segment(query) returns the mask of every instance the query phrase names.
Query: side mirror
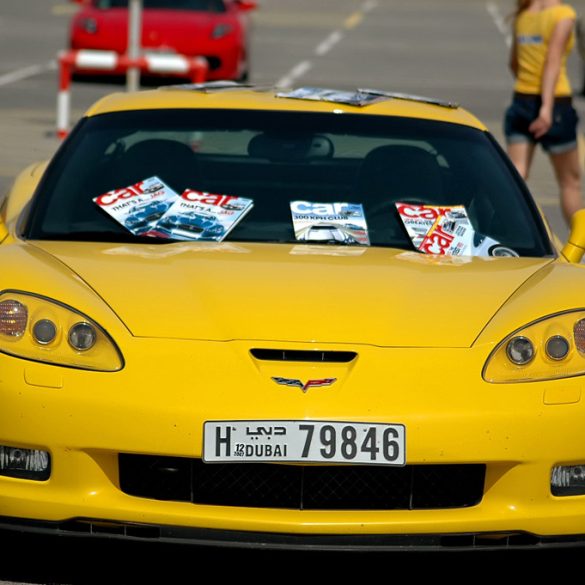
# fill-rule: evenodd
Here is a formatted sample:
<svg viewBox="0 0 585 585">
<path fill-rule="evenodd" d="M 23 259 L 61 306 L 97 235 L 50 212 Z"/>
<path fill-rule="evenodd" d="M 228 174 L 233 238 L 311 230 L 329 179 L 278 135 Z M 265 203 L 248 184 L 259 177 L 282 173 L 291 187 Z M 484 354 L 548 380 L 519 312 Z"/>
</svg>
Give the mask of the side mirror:
<svg viewBox="0 0 585 585">
<path fill-rule="evenodd" d="M 236 0 L 235 3 L 236 7 L 240 10 L 245 11 L 249 11 L 253 10 L 257 8 L 257 2 L 256 2 L 252 0 Z"/>
<path fill-rule="evenodd" d="M 585 209 L 581 209 L 573 214 L 571 221 L 571 228 L 568 240 L 561 252 L 564 257 L 571 262 L 575 263 L 579 263 L 585 253 Z"/>
</svg>

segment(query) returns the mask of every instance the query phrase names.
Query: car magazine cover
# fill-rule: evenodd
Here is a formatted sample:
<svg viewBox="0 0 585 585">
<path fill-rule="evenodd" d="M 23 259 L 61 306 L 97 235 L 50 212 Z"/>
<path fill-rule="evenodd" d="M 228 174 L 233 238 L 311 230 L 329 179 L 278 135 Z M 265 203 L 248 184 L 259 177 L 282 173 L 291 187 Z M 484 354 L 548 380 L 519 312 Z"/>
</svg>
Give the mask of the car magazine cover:
<svg viewBox="0 0 585 585">
<path fill-rule="evenodd" d="M 379 95 L 363 92 L 359 90 L 353 91 L 336 90 L 316 87 L 302 87 L 289 91 L 276 93 L 276 96 L 290 98 L 338 103 L 356 106 L 363 106 L 383 100 L 384 98 Z"/>
<path fill-rule="evenodd" d="M 164 237 L 180 240 L 193 240 L 222 241 L 235 226 L 253 207 L 253 200 L 236 196 L 221 194 L 217 194 L 187 189 L 175 201 L 157 223 L 149 235 Z"/>
<path fill-rule="evenodd" d="M 96 204 L 134 235 L 146 235 L 177 198 L 178 194 L 156 176 L 153 176 L 126 187 L 109 191 L 93 199 Z"/>
<path fill-rule="evenodd" d="M 295 236 L 298 241 L 309 241 L 329 243 L 351 244 L 370 245 L 368 230 L 362 204 L 346 203 L 348 202 L 324 203 L 311 202 L 297 200 L 290 203 L 292 217 Z"/>
<path fill-rule="evenodd" d="M 502 245 L 497 241 L 488 236 L 477 233 L 470 222 L 465 206 L 461 205 L 447 206 L 437 206 L 396 202 L 396 207 L 407 232 L 413 244 L 419 251 L 429 254 L 460 256 L 519 256 L 516 252 Z"/>
</svg>

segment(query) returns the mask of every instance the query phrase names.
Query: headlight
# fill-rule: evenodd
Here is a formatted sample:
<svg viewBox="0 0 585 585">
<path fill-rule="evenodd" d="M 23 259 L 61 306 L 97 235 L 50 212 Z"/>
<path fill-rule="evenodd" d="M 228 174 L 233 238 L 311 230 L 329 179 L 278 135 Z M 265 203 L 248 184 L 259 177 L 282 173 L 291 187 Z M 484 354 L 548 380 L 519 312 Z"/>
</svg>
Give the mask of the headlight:
<svg viewBox="0 0 585 585">
<path fill-rule="evenodd" d="M 533 359 L 535 354 L 534 347 L 531 341 L 525 337 L 521 336 L 516 336 L 506 343 L 506 353 L 509 360 L 516 365 L 526 365 Z"/>
<path fill-rule="evenodd" d="M 0 352 L 25 359 L 78 368 L 101 371 L 117 371 L 123 367 L 123 359 L 116 345 L 106 332 L 97 324 L 86 316 L 72 308 L 47 298 L 27 293 L 6 291 L 0 294 Z"/>
<path fill-rule="evenodd" d="M 551 478 L 551 491 L 553 495 L 558 496 L 585 495 L 585 465 L 570 465 L 568 466 L 555 466 L 552 471 Z"/>
<path fill-rule="evenodd" d="M 230 34 L 233 30 L 232 25 L 225 23 L 223 24 L 217 24 L 212 31 L 211 36 L 214 39 L 220 39 Z"/>
<path fill-rule="evenodd" d="M 0 303 L 0 333 L 10 337 L 21 337 L 25 331 L 28 315 L 27 307 L 21 303 L 13 299 L 8 299 Z"/>
<path fill-rule="evenodd" d="M 51 458 L 48 451 L 40 450 L 34 450 L 22 447 L 12 447 L 0 445 L 0 476 L 5 476 L 32 480 L 43 481 L 49 479 L 51 472 Z"/>
<path fill-rule="evenodd" d="M 77 26 L 85 32 L 90 33 L 88 34 L 93 34 L 97 33 L 98 25 L 96 19 L 90 17 L 86 18 L 78 19 Z"/>
<path fill-rule="evenodd" d="M 487 359 L 482 375 L 485 381 L 495 383 L 525 382 L 566 378 L 585 374 L 585 310 L 578 310 L 552 315 L 534 322 L 514 332 L 500 342 Z"/>
</svg>

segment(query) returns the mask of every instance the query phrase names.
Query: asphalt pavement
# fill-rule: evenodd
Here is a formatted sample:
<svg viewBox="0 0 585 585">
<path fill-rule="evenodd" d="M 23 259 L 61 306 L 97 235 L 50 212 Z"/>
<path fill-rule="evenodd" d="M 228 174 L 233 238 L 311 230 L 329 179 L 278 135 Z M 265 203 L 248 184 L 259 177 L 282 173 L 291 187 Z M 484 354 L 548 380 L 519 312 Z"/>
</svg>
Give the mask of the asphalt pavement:
<svg viewBox="0 0 585 585">
<path fill-rule="evenodd" d="M 370 87 L 429 96 L 456 101 L 479 117 L 501 143 L 501 118 L 511 96 L 512 79 L 507 69 L 509 27 L 506 18 L 516 2 L 509 0 L 260 0 L 260 8 L 253 14 L 252 61 L 251 81 L 263 85 L 299 86 L 306 85 L 341 88 Z M 16 173 L 30 163 L 50 157 L 61 143 L 56 137 L 57 53 L 66 47 L 68 24 L 76 5 L 65 0 L 0 0 L 0 198 L 7 191 Z M 555 181 L 546 158 L 538 152 L 529 186 L 559 237 L 566 238 L 567 232 L 560 215 Z M 27 561 L 29 557 L 12 543 L 15 564 L 0 566 L 0 577 L 39 582 L 84 582 L 82 576 L 57 570 L 43 581 L 42 565 Z M 71 119 L 75 122 L 93 101 L 112 91 L 125 91 L 124 83 L 103 82 L 73 83 Z M 577 94 L 583 85 L 583 64 L 574 53 L 569 61 L 569 73 Z M 149 556 L 151 548 L 126 558 L 139 564 L 142 558 L 160 564 L 160 560 Z M 234 557 L 234 564 L 252 573 L 251 557 Z M 356 564 L 347 557 L 332 557 L 340 571 Z M 575 104 L 585 125 L 585 98 L 575 95 Z M 107 567 L 94 558 L 96 574 L 107 575 Z M 585 16 L 585 0 L 575 0 L 572 4 Z M 91 564 L 92 553 L 85 551 L 84 562 Z M 222 554 L 209 559 L 221 565 Z M 299 566 L 293 563 L 294 574 L 301 574 Z M 183 561 L 185 567 L 189 566 L 188 553 Z M 252 557 L 262 564 L 264 557 Z M 125 566 L 130 576 L 132 567 Z"/>
<path fill-rule="evenodd" d="M 509 24 L 506 20 L 514 5 L 513 0 L 333 0 L 260 0 L 260 7 L 253 15 L 252 60 L 252 81 L 259 84 L 304 85 L 345 88 L 360 86 L 407 92 L 458 101 L 485 122 L 498 140 L 502 141 L 501 118 L 510 97 L 512 80 L 507 68 Z M 51 156 L 59 145 L 56 135 L 57 53 L 66 47 L 69 21 L 77 5 L 65 0 L 2 0 L 0 7 L 0 127 L 3 131 L 0 146 L 0 195 L 6 192 L 15 174 L 28 163 Z M 538 152 L 529 185 L 557 234 L 564 240 L 567 233 L 559 212 L 556 184 L 546 157 Z M 73 123 L 93 101 L 112 91 L 125 91 L 125 84 L 101 83 L 73 83 L 71 116 Z M 577 93 L 583 85 L 582 62 L 574 52 L 569 62 L 570 76 Z M 575 105 L 585 121 L 585 99 L 576 94 Z M 573 1 L 579 13 L 585 13 L 585 0 Z"/>
</svg>

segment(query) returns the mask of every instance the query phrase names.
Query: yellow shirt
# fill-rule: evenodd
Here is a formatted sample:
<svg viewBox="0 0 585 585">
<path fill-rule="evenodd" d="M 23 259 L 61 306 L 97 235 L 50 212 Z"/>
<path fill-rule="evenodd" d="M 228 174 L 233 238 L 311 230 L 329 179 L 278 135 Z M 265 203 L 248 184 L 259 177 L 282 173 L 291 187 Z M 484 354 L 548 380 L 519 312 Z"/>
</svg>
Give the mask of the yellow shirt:
<svg viewBox="0 0 585 585">
<path fill-rule="evenodd" d="M 568 5 L 557 5 L 535 13 L 527 10 L 520 13 L 515 22 L 515 35 L 518 69 L 514 91 L 531 94 L 541 94 L 541 87 L 542 75 L 551 36 L 556 24 L 562 19 L 576 19 L 575 9 Z M 566 96 L 572 93 L 566 70 L 566 61 L 574 43 L 574 34 L 572 32 L 562 60 L 561 69 L 555 90 L 555 96 Z"/>
</svg>

